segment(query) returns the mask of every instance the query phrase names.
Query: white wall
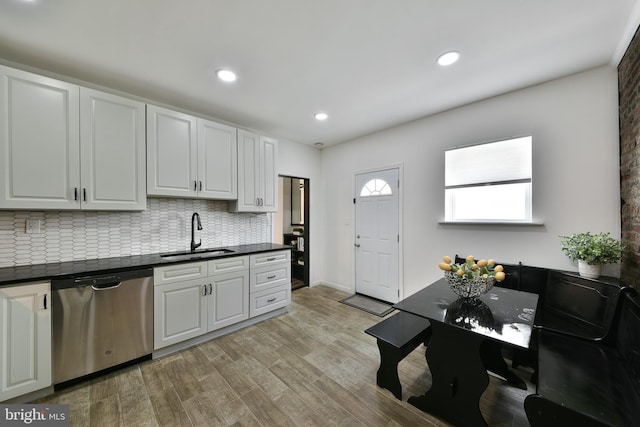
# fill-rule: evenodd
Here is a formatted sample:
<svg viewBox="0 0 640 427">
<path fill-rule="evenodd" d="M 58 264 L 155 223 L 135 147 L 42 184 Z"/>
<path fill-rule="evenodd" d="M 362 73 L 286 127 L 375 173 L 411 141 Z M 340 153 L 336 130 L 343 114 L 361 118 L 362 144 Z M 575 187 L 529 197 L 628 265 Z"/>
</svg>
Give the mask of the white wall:
<svg viewBox="0 0 640 427">
<path fill-rule="evenodd" d="M 606 66 L 457 108 L 322 150 L 321 269 L 320 282 L 354 292 L 353 202 L 353 172 L 402 163 L 403 228 L 401 235 L 404 283 L 401 287 L 402 296 L 406 297 L 442 276 L 436 265 L 443 255 L 470 255 L 493 258 L 508 263 L 521 261 L 529 265 L 571 270 L 576 269 L 562 253 L 558 235 L 582 231 L 609 232 L 618 237 L 620 233 L 619 158 L 617 72 L 614 67 Z M 534 219 L 543 222 L 543 226 L 471 225 L 440 225 L 444 212 L 444 150 L 453 147 L 526 134 L 533 134 L 533 189 Z"/>
<path fill-rule="evenodd" d="M 308 227 L 310 245 L 309 249 L 310 285 L 317 284 L 322 272 L 321 266 L 323 247 L 322 243 L 323 239 L 321 235 L 322 228 L 321 191 L 321 152 L 313 147 L 285 140 L 279 140 L 279 162 L 278 166 L 280 175 L 296 177 L 309 179 L 310 189 L 310 206 L 309 219 L 310 227 Z"/>
</svg>

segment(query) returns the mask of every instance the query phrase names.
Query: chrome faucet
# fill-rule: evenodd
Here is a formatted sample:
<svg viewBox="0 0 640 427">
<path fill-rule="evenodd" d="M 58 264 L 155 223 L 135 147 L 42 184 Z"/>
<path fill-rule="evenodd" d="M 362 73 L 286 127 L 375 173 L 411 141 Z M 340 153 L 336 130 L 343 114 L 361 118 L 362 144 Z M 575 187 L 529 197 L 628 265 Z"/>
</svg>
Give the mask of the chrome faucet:
<svg viewBox="0 0 640 427">
<path fill-rule="evenodd" d="M 195 233 L 194 220 L 198 221 L 197 222 L 197 229 L 202 231 L 202 227 L 200 217 L 198 213 L 194 212 L 192 216 L 191 223 L 191 252 L 195 251 L 196 248 L 200 247 L 202 243 L 200 238 L 200 242 L 198 243 L 195 242 Z"/>
</svg>

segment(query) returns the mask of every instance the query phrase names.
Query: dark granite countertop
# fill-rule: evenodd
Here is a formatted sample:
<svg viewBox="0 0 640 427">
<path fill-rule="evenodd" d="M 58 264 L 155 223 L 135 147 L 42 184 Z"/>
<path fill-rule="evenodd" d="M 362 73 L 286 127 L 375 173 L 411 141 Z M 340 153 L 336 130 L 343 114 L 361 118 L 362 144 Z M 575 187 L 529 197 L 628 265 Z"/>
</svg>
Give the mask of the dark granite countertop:
<svg viewBox="0 0 640 427">
<path fill-rule="evenodd" d="M 199 259 L 169 260 L 162 258 L 161 254 L 154 254 L 72 261 L 66 262 L 30 265 L 0 268 L 0 287 L 25 282 L 60 279 L 80 274 L 103 274 L 109 272 L 124 271 L 142 268 L 189 262 L 208 261 L 214 259 L 278 250 L 291 249 L 291 246 L 271 243 L 260 243 L 225 247 L 233 252 Z"/>
</svg>

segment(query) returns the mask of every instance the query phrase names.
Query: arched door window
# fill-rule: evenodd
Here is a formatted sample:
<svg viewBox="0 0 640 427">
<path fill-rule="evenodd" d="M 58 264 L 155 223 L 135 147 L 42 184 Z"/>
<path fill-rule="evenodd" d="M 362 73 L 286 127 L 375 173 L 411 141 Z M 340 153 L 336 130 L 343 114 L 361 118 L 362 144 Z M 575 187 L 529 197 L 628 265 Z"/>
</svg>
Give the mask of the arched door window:
<svg viewBox="0 0 640 427">
<path fill-rule="evenodd" d="M 368 197 L 375 196 L 390 195 L 392 194 L 392 190 L 388 183 L 385 180 L 376 178 L 368 181 L 362 188 L 360 192 L 360 197 Z"/>
</svg>

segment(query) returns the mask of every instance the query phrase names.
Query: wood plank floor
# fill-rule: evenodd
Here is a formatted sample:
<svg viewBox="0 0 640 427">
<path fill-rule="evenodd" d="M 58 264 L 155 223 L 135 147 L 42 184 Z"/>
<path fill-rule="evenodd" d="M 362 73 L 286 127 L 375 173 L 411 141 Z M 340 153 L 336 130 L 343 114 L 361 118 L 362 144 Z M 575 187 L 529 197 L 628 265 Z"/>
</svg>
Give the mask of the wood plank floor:
<svg viewBox="0 0 640 427">
<path fill-rule="evenodd" d="M 70 404 L 71 426 L 386 426 L 446 426 L 450 425 L 406 403 L 408 396 L 421 394 L 428 389 L 431 380 L 422 345 L 400 363 L 399 372 L 403 390 L 403 400 L 399 401 L 389 392 L 376 386 L 375 377 L 380 358 L 375 340 L 362 331 L 382 319 L 338 302 L 348 295 L 331 287 L 319 286 L 293 291 L 289 313 L 175 354 L 129 367 L 58 392 L 37 402 Z M 535 389 L 529 383 L 529 391 L 516 389 L 491 376 L 490 385 L 481 398 L 481 411 L 491 426 L 528 426 L 523 407 L 524 397 Z M 529 373 L 520 371 L 523 377 Z"/>
</svg>

